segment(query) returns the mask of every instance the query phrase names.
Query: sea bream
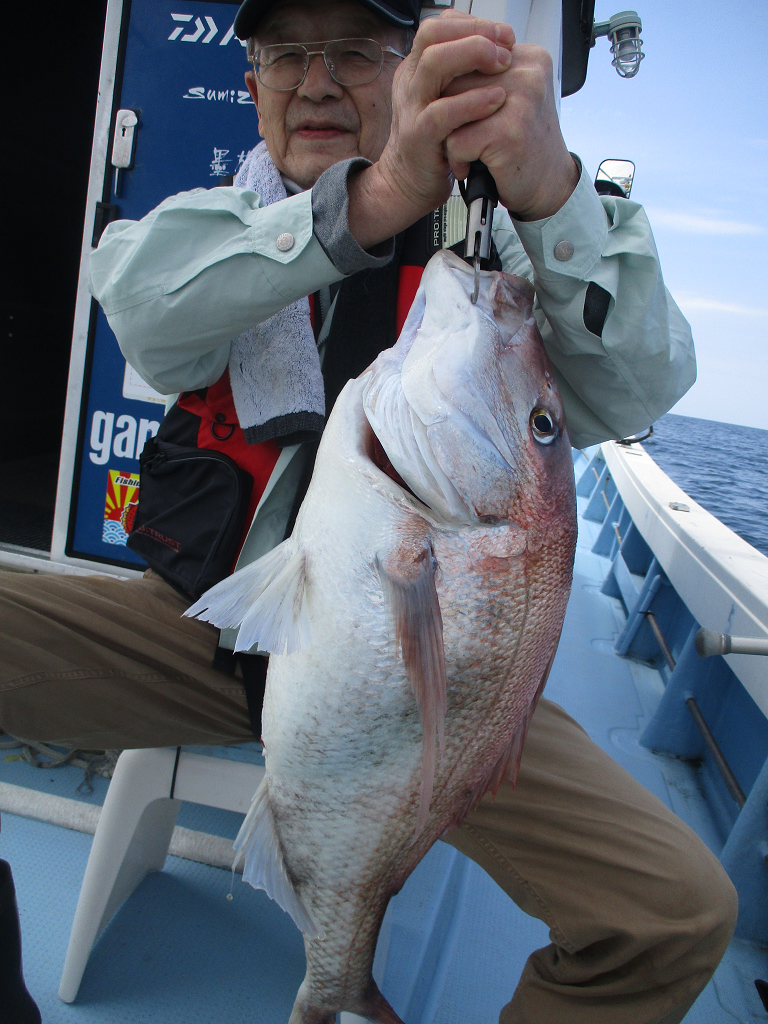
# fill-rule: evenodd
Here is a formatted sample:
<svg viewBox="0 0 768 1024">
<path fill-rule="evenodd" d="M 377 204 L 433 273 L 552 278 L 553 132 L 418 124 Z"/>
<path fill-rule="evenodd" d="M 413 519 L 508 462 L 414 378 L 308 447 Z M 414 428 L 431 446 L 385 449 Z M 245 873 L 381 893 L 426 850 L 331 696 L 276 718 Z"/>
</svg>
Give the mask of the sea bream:
<svg viewBox="0 0 768 1024">
<path fill-rule="evenodd" d="M 561 398 L 532 312 L 533 290 L 529 282 L 500 272 L 482 272 L 478 303 L 472 304 L 473 271 L 453 253 L 443 250 L 429 262 L 400 339 L 340 393 L 324 432 L 310 486 L 290 538 L 266 556 L 213 588 L 188 612 L 223 626 L 240 625 L 238 648 L 271 651 L 263 718 L 266 774 L 235 844 L 244 862 L 244 879 L 276 899 L 304 932 L 307 968 L 288 1024 L 333 1024 L 338 1011 L 350 1010 L 380 1024 L 402 1024 L 373 981 L 371 970 L 377 938 L 387 903 L 435 841 L 464 817 L 486 791 L 517 772 L 527 726 L 554 657 L 570 589 L 576 534 L 572 461 Z"/>
</svg>

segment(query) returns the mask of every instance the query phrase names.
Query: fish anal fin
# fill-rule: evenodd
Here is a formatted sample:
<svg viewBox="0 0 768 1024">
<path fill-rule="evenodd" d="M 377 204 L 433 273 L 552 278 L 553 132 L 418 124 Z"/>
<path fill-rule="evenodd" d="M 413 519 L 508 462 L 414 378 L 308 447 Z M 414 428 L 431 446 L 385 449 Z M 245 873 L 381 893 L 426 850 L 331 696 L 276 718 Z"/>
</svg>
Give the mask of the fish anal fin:
<svg viewBox="0 0 768 1024">
<path fill-rule="evenodd" d="M 236 856 L 233 868 L 244 859 L 243 880 L 256 889 L 262 889 L 286 912 L 290 915 L 307 939 L 323 938 L 323 933 L 295 887 L 286 866 L 269 799 L 268 783 L 266 777 L 257 789 L 248 812 L 234 843 Z"/>
<path fill-rule="evenodd" d="M 394 623 L 396 642 L 402 654 L 406 674 L 419 707 L 422 727 L 422 787 L 415 835 L 422 831 L 428 817 L 434 782 L 437 746 L 443 752 L 446 708 L 446 676 L 442 619 L 435 581 L 437 563 L 426 523 L 420 521 L 401 531 L 400 542 L 383 557 L 376 560 L 385 595 Z"/>
</svg>

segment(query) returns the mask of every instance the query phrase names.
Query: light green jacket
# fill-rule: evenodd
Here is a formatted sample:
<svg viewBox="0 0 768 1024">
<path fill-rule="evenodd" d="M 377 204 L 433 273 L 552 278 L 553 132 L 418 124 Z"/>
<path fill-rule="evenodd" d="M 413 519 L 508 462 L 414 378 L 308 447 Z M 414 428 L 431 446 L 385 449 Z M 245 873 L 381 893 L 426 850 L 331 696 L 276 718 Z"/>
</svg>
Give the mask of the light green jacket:
<svg viewBox="0 0 768 1024">
<path fill-rule="evenodd" d="M 191 191 L 166 200 L 139 222 L 120 220 L 109 225 L 91 259 L 91 291 L 102 306 L 127 361 L 159 392 L 170 395 L 211 385 L 228 366 L 231 340 L 292 302 L 342 279 L 347 273 L 386 261 L 360 250 L 327 195 L 313 207 L 313 192 L 321 193 L 323 177 L 315 188 L 262 208 L 256 193 L 232 188 Z M 696 367 L 690 328 L 664 286 L 652 234 L 642 206 L 630 201 L 598 196 L 584 170 L 574 194 L 557 214 L 539 222 L 517 223 L 501 208 L 494 218 L 494 239 L 505 270 L 529 278 L 536 288 L 535 314 L 559 383 L 572 444 L 581 447 L 642 430 L 669 409 L 695 381 Z M 262 497 L 236 567 L 250 563 L 282 540 L 303 465 L 294 448 L 284 450 Z M 611 297 L 600 337 L 590 332 L 584 324 L 585 297 L 590 281 L 599 284 Z M 237 630 L 222 630 L 221 645 L 233 648 Z M 275 244 L 287 232 L 294 238 L 287 252 Z M 332 230 L 316 211 L 334 209 Z M 327 334 L 333 309 L 324 322 L 320 340 Z"/>
<path fill-rule="evenodd" d="M 227 367 L 231 340 L 286 305 L 343 278 L 313 230 L 312 190 L 262 208 L 256 193 L 230 188 L 185 192 L 166 200 L 139 222 L 120 220 L 109 225 L 91 259 L 91 290 L 102 306 L 127 361 L 159 392 L 171 395 L 213 384 Z M 695 360 L 690 328 L 664 286 L 652 233 L 642 206 L 632 201 L 597 195 L 585 171 L 567 204 L 551 218 L 535 222 L 512 221 L 506 211 L 497 210 L 493 235 L 505 270 L 533 281 L 537 296 L 536 315 L 564 402 L 571 441 L 577 448 L 642 430 L 668 410 L 695 381 Z M 600 338 L 588 331 L 583 318 L 586 289 L 594 281 L 612 296 Z M 565 261 L 557 260 L 554 249 L 561 240 L 572 243 L 573 255 Z M 277 238 L 288 231 L 295 240 L 288 252 L 277 249 Z"/>
</svg>

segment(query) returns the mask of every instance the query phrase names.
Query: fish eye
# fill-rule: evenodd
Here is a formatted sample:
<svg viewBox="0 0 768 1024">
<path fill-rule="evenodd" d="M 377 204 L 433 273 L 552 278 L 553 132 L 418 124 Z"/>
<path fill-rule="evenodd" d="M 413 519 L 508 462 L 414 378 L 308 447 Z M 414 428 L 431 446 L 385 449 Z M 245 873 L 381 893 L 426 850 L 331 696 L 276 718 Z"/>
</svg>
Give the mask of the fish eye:
<svg viewBox="0 0 768 1024">
<path fill-rule="evenodd" d="M 554 419 L 548 411 L 540 407 L 535 407 L 530 415 L 530 424 L 534 438 L 538 443 L 546 445 L 551 444 L 557 435 L 557 426 Z"/>
</svg>

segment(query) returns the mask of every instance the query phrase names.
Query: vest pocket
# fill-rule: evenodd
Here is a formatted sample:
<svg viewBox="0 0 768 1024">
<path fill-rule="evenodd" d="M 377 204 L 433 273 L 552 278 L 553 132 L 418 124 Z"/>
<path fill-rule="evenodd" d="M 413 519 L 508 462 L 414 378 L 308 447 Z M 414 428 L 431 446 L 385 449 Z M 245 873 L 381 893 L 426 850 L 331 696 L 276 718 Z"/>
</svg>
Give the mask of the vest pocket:
<svg viewBox="0 0 768 1024">
<path fill-rule="evenodd" d="M 140 457 L 140 485 L 138 509 L 127 542 L 128 547 L 143 558 L 151 568 L 183 595 L 195 599 L 230 573 L 241 537 L 254 478 L 238 467 L 228 455 L 209 449 L 185 447 L 150 437 Z"/>
</svg>

